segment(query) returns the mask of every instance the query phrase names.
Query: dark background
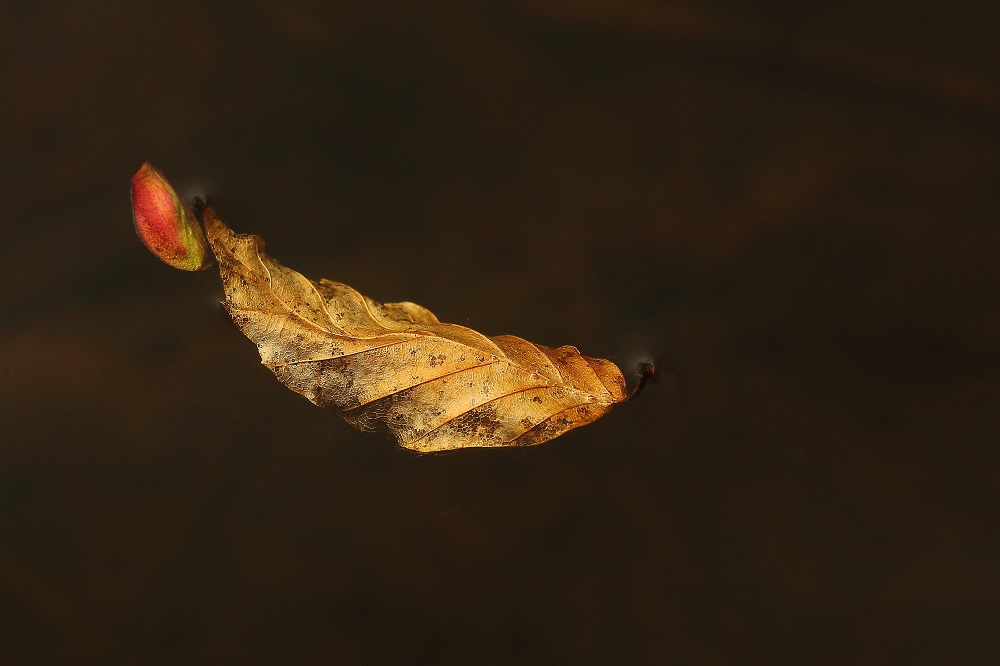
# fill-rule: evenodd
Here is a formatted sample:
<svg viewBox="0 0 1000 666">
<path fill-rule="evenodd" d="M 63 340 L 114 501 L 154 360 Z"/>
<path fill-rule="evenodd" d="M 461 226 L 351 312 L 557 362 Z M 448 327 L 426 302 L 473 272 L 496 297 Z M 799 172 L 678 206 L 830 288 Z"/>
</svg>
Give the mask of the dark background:
<svg viewBox="0 0 1000 666">
<path fill-rule="evenodd" d="M 1000 4 L 981 2 L 804 2 L 528 0 L 521 2 L 346 2 L 80 3 L 35 0 L 0 4 L 0 213 L 3 240 L 0 261 L 0 660 L 4 663 L 993 663 L 1000 655 L 1000 428 L 996 414 L 1000 368 Z M 360 433 L 277 384 L 221 309 L 218 275 L 174 272 L 146 253 L 131 229 L 128 179 L 145 159 L 159 166 L 187 195 L 206 193 L 231 227 L 263 235 L 276 258 L 308 275 L 345 281 L 380 301 L 414 300 L 449 321 L 611 358 L 632 374 L 638 361 L 654 356 L 666 376 L 601 420 L 536 448 L 415 456 L 384 436 Z"/>
</svg>

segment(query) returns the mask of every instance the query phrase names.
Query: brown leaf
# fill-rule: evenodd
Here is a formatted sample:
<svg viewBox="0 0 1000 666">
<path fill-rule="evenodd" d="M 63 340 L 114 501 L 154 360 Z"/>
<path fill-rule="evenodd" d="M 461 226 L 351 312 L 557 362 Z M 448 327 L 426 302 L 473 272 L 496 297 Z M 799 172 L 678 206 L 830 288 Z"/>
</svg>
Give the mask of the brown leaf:
<svg viewBox="0 0 1000 666">
<path fill-rule="evenodd" d="M 364 431 L 386 426 L 404 447 L 422 452 L 471 447 L 534 445 L 603 416 L 616 403 L 627 398 L 621 370 L 611 361 L 581 356 L 575 347 L 548 348 L 510 335 L 488 337 L 460 325 L 441 323 L 429 310 L 410 302 L 379 304 L 341 283 L 324 280 L 314 282 L 265 255 L 260 237 L 235 234 L 207 207 L 203 215 L 207 236 L 218 261 L 226 297 L 225 306 L 237 325 L 258 347 L 263 362 L 285 385 L 318 405 L 336 408 L 351 423 Z"/>
</svg>

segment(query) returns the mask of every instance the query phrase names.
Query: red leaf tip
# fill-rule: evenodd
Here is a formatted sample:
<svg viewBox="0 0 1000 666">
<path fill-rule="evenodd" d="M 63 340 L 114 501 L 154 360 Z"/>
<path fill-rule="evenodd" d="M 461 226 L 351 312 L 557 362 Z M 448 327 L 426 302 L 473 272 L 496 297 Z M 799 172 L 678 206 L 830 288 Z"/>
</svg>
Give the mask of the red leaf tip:
<svg viewBox="0 0 1000 666">
<path fill-rule="evenodd" d="M 147 248 L 156 256 L 169 265 L 182 270 L 195 271 L 207 268 L 211 263 L 211 254 L 206 238 L 191 209 L 180 199 L 172 186 L 158 170 L 147 162 L 143 164 L 132 178 L 131 191 L 134 224 L 138 235 Z"/>
</svg>

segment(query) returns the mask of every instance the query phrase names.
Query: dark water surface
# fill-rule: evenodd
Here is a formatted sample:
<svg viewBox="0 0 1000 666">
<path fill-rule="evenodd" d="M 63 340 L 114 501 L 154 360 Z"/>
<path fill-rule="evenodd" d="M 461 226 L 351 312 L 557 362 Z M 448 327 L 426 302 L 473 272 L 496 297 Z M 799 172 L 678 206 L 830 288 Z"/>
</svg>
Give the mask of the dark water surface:
<svg viewBox="0 0 1000 666">
<path fill-rule="evenodd" d="M 0 117 L 3 256 L 0 265 L 0 663 L 25 663 L 994 663 L 1000 655 L 1000 421 L 996 415 L 1000 384 L 1000 5 L 985 3 L 778 3 L 527 0 L 520 2 L 260 2 L 249 3 L 15 2 L 0 6 Z M 537 448 L 417 457 L 383 436 L 360 433 L 278 385 L 221 309 L 218 276 L 170 271 L 142 249 L 131 227 L 127 181 L 145 159 L 156 164 L 189 195 L 205 193 L 232 228 L 261 234 L 276 258 L 308 275 L 345 281 L 378 301 L 415 300 L 446 320 L 611 358 L 627 369 L 652 356 L 668 376 L 601 420 Z"/>
</svg>

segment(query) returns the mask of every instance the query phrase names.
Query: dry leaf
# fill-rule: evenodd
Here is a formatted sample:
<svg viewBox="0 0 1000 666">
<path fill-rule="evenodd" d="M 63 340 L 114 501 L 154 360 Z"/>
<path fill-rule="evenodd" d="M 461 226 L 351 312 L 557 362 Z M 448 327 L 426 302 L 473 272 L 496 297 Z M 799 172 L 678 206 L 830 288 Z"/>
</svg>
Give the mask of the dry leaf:
<svg viewBox="0 0 1000 666">
<path fill-rule="evenodd" d="M 460 325 L 441 323 L 429 310 L 410 302 L 379 304 L 341 283 L 324 280 L 314 282 L 265 255 L 260 237 L 234 234 L 208 207 L 204 209 L 204 225 L 211 247 L 218 261 L 226 296 L 225 307 L 243 333 L 257 345 L 263 362 L 285 385 L 320 406 L 336 408 L 349 422 L 365 431 L 386 426 L 405 448 L 426 452 L 472 447 L 532 445 L 547 441 L 571 429 L 592 422 L 627 397 L 621 370 L 610 361 L 582 356 L 574 347 L 549 348 L 509 335 L 488 337 Z"/>
</svg>

